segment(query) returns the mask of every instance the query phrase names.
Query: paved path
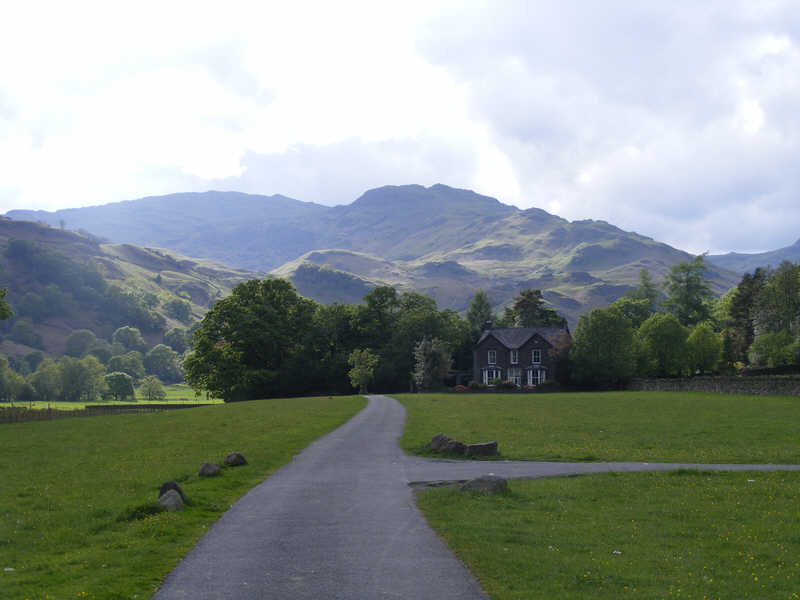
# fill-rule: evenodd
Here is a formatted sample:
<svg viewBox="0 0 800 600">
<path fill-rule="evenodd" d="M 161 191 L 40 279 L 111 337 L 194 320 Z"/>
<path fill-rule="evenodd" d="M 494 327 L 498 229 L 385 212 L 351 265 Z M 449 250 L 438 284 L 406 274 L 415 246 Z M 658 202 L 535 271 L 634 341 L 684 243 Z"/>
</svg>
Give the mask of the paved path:
<svg viewBox="0 0 800 600">
<path fill-rule="evenodd" d="M 544 463 L 517 461 L 474 461 L 434 460 L 407 456 L 396 446 L 405 420 L 405 409 L 395 400 L 382 396 L 371 396 L 367 407 L 341 427 L 310 445 L 289 463 L 239 500 L 170 574 L 153 599 L 345 599 L 369 600 L 383 598 L 459 600 L 486 599 L 475 580 L 428 526 L 414 502 L 410 483 L 467 479 L 488 473 L 512 477 L 534 477 L 615 471 L 656 471 L 685 467 L 724 470 L 752 470 L 783 469 L 800 470 L 800 465 L 713 465 L 642 463 Z"/>
</svg>

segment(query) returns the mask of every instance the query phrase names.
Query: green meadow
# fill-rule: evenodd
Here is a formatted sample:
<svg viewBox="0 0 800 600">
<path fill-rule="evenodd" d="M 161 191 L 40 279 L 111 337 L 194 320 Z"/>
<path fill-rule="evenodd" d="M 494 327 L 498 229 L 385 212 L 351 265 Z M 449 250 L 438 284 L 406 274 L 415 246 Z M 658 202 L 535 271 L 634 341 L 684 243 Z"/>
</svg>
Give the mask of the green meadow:
<svg viewBox="0 0 800 600">
<path fill-rule="evenodd" d="M 60 599 L 65 598 L 147 598 L 208 527 L 239 497 L 266 477 L 315 439 L 343 423 L 366 404 L 359 396 L 267 400 L 147 414 L 122 415 L 0 425 L 0 598 Z M 170 480 L 179 481 L 191 503 L 182 513 L 152 513 L 161 483 Z M 219 477 L 199 479 L 196 474 L 202 460 L 220 462 L 231 451 L 244 452 L 249 465 L 224 469 Z"/>
<path fill-rule="evenodd" d="M 627 461 L 717 463 L 800 463 L 800 438 L 797 427 L 800 422 L 800 397 L 750 396 L 692 393 L 608 392 L 603 393 L 517 394 L 409 394 L 396 396 L 407 408 L 407 423 L 400 445 L 408 453 L 427 455 L 426 445 L 434 435 L 441 432 L 468 443 L 497 440 L 501 458 L 546 461 Z"/>
</svg>

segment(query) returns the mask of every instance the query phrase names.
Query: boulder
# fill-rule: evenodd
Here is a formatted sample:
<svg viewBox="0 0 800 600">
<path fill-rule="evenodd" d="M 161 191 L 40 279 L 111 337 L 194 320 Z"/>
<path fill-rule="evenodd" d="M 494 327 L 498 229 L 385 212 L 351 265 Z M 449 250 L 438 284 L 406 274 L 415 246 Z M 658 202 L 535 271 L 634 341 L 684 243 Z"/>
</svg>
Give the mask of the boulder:
<svg viewBox="0 0 800 600">
<path fill-rule="evenodd" d="M 506 478 L 493 475 L 485 475 L 468 481 L 461 486 L 461 491 L 468 491 L 486 494 L 492 494 L 505 492 L 508 487 Z"/>
<path fill-rule="evenodd" d="M 492 441 L 490 442 L 467 445 L 465 454 L 468 456 L 498 456 L 498 445 L 497 441 Z"/>
<path fill-rule="evenodd" d="M 453 441 L 449 437 L 442 433 L 440 433 L 435 436 L 431 440 L 428 445 L 428 448 L 433 451 L 441 451 L 442 447 L 448 442 Z"/>
<path fill-rule="evenodd" d="M 466 451 L 467 446 L 462 442 L 455 440 L 449 439 L 442 447 L 440 451 L 463 455 Z"/>
<path fill-rule="evenodd" d="M 184 503 L 180 493 L 174 489 L 170 489 L 158 498 L 158 503 L 168 511 L 179 511 L 184 509 Z"/>
<path fill-rule="evenodd" d="M 173 481 L 169 481 L 162 484 L 159 490 L 159 498 L 163 496 L 167 491 L 172 490 L 176 491 L 180 496 L 183 502 L 187 501 L 186 500 L 186 496 L 182 489 L 177 482 Z"/>
<path fill-rule="evenodd" d="M 211 462 L 203 462 L 200 467 L 198 474 L 201 477 L 209 477 L 219 475 L 220 471 L 220 466 L 215 463 Z"/>
<path fill-rule="evenodd" d="M 227 466 L 239 466 L 247 464 L 247 462 L 243 454 L 238 452 L 234 452 L 227 455 L 224 460 L 224 464 Z"/>
</svg>

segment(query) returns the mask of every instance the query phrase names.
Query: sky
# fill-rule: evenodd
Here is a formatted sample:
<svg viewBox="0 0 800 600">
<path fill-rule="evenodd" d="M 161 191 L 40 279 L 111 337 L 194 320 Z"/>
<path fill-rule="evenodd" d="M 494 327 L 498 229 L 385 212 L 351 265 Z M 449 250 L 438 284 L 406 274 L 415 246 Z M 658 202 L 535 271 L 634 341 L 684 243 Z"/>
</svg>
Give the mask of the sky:
<svg viewBox="0 0 800 600">
<path fill-rule="evenodd" d="M 474 190 L 522 208 L 537 207 L 571 220 L 600 219 L 691 252 L 763 251 L 793 244 L 800 234 L 800 5 L 792 0 L 634 2 L 469 0 L 293 2 L 30 2 L 4 2 L 0 30 L 0 214 L 15 208 L 54 210 L 183 191 L 228 190 L 289 197 L 329 205 L 350 203 L 368 189 L 384 185 L 441 183 Z"/>
</svg>

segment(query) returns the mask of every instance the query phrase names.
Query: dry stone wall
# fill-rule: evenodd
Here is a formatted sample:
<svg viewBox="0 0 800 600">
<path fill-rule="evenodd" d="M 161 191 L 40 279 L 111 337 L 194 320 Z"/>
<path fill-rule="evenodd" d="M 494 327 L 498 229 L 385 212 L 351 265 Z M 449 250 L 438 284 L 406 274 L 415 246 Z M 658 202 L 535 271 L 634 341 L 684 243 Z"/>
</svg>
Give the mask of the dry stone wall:
<svg viewBox="0 0 800 600">
<path fill-rule="evenodd" d="M 749 376 L 745 377 L 729 376 L 716 376 L 714 377 L 668 378 L 634 378 L 628 386 L 628 390 L 649 391 L 703 392 L 738 394 L 759 395 L 787 395 L 800 396 L 800 377 Z"/>
</svg>

